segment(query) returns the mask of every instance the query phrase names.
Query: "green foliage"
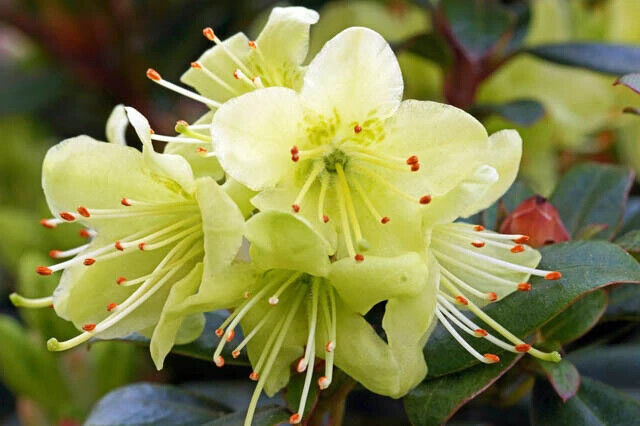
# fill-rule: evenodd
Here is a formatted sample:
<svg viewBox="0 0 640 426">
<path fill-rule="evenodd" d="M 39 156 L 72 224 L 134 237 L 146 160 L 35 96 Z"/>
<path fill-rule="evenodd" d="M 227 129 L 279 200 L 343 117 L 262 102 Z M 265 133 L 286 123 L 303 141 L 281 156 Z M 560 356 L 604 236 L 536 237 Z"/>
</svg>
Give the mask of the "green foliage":
<svg viewBox="0 0 640 426">
<path fill-rule="evenodd" d="M 544 372 L 549 382 L 559 397 L 565 402 L 577 393 L 581 382 L 581 378 L 575 366 L 568 361 L 564 359 L 558 363 L 555 363 L 537 360 L 536 361 Z"/>
<path fill-rule="evenodd" d="M 555 44 L 547 44 L 534 46 L 527 49 L 527 52 L 546 60 L 560 64 L 584 68 L 604 73 L 618 75 L 637 72 L 640 67 L 640 47 L 629 45 L 625 45 L 598 43 L 559 43 Z"/>
<path fill-rule="evenodd" d="M 544 117 L 545 111 L 544 106 L 538 101 L 530 99 L 521 99 L 499 104 L 476 104 L 472 109 L 473 114 L 477 116 L 493 115 L 497 115 L 516 125 L 528 127 L 534 124 Z"/>
</svg>

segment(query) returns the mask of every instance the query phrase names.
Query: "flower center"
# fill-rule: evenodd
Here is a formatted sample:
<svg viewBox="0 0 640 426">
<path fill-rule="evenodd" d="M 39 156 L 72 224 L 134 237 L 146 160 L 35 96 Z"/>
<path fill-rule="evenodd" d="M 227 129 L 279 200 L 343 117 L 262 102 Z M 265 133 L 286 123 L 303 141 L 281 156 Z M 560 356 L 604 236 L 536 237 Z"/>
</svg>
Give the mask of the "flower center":
<svg viewBox="0 0 640 426">
<path fill-rule="evenodd" d="M 239 357 L 241 351 L 258 332 L 267 326 L 267 339 L 249 377 L 258 382 L 250 403 L 245 424 L 250 424 L 260 394 L 271 371 L 289 330 L 304 300 L 307 300 L 306 313 L 308 332 L 304 355 L 296 363 L 296 371 L 301 373 L 306 371 L 304 386 L 297 412 L 289 418 L 292 424 L 299 423 L 302 419 L 315 365 L 317 332 L 319 320 L 324 323 L 324 331 L 330 339 L 324 344 L 325 352 L 325 374 L 318 379 L 318 387 L 322 390 L 328 387 L 332 380 L 334 352 L 336 345 L 336 298 L 333 288 L 323 279 L 306 274 L 287 271 L 272 271 L 264 275 L 261 287 L 255 295 L 245 292 L 245 299 L 221 325 L 216 331 L 216 335 L 221 339 L 212 358 L 218 367 L 224 366 L 225 361 L 221 354 L 226 343 L 232 341 L 235 336 L 235 329 L 243 318 L 258 304 L 267 304 L 271 306 L 270 311 L 257 322 L 242 341 L 236 346 L 232 353 L 233 358 Z"/>
<path fill-rule="evenodd" d="M 348 158 L 346 154 L 341 149 L 335 149 L 323 157 L 325 171 L 326 170 L 329 172 L 336 173 L 336 164 L 340 165 L 344 168 L 348 162 Z"/>
<path fill-rule="evenodd" d="M 139 277 L 125 277 L 116 273 L 115 285 L 136 290 L 123 291 L 123 299 L 109 302 L 106 306 L 107 316 L 102 312 L 95 316 L 105 316 L 103 320 L 97 323 L 87 323 L 82 326 L 84 332 L 68 341 L 60 342 L 52 337 L 47 343 L 49 350 L 65 350 L 87 341 L 93 336 L 110 328 L 126 317 L 167 284 L 175 282 L 190 270 L 189 266 L 202 259 L 204 251 L 202 226 L 200 212 L 195 200 L 161 203 L 150 203 L 124 198 L 121 201 L 122 208 L 106 209 L 93 209 L 82 206 L 77 208 L 77 212 L 60 212 L 60 218 L 44 219 L 40 223 L 47 228 L 53 228 L 62 223 L 80 221 L 90 226 L 94 223 L 103 224 L 112 220 L 154 218 L 153 225 L 141 225 L 140 229 L 108 244 L 97 247 L 90 243 L 66 251 L 52 250 L 49 255 L 56 259 L 71 257 L 71 259 L 49 266 L 40 266 L 35 270 L 41 275 L 50 275 L 58 271 L 78 266 L 88 267 L 114 259 L 142 252 L 158 252 L 164 255 L 154 269 L 147 274 Z M 29 299 L 16 295 L 12 298 L 17 305 L 28 307 L 43 307 L 53 304 L 53 297 L 36 299 Z M 94 231 L 87 231 L 81 234 L 91 239 L 98 234 Z"/>
</svg>

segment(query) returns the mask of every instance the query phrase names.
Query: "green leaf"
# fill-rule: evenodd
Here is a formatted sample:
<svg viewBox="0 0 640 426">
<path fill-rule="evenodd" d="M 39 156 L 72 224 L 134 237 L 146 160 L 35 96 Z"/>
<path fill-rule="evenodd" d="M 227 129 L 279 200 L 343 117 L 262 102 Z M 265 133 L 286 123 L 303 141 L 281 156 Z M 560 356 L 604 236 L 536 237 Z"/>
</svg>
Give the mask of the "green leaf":
<svg viewBox="0 0 640 426">
<path fill-rule="evenodd" d="M 570 43 L 557 43 L 540 45 L 529 48 L 525 51 L 543 59 L 560 64 L 583 68 L 610 74 L 620 75 L 637 72 L 640 68 L 640 47 L 631 45 L 597 43 L 581 42 L 574 42 Z"/>
<path fill-rule="evenodd" d="M 627 203 L 627 207 L 625 212 L 622 226 L 620 230 L 620 234 L 624 234 L 633 230 L 640 229 L 640 197 L 636 196 L 631 196 Z"/>
<path fill-rule="evenodd" d="M 608 321 L 640 321 L 640 286 L 632 284 L 622 284 L 611 289 L 609 295 L 610 303 L 603 317 L 603 320 Z"/>
<path fill-rule="evenodd" d="M 436 425 L 445 423 L 465 404 L 477 396 L 489 387 L 514 365 L 521 355 L 509 353 L 504 355 L 501 363 L 489 365 L 480 364 L 461 372 L 451 374 L 431 380 L 424 381 L 411 391 L 404 399 L 405 408 L 410 420 L 413 425 Z"/>
<path fill-rule="evenodd" d="M 563 359 L 558 363 L 536 360 L 541 367 L 547 378 L 557 394 L 562 400 L 564 402 L 573 397 L 578 391 L 581 382 L 581 378 L 576 367 L 567 360 Z"/>
<path fill-rule="evenodd" d="M 636 392 L 640 389 L 640 383 L 637 381 L 640 376 L 640 344 L 636 343 L 625 344 L 607 345 L 592 347 L 587 347 L 571 353 L 567 357 L 578 369 L 583 376 L 587 376 L 593 379 L 600 380 L 619 389 L 632 390 Z"/>
<path fill-rule="evenodd" d="M 95 345 L 90 348 L 88 355 L 90 365 L 91 377 L 93 379 L 92 390 L 96 399 L 101 397 L 111 391 L 127 384 L 139 378 L 139 373 L 141 349 L 133 345 L 128 345 L 121 342 L 104 342 L 99 345 Z"/>
<path fill-rule="evenodd" d="M 615 243 L 619 245 L 624 249 L 629 252 L 637 253 L 640 252 L 640 230 L 633 230 L 616 239 Z"/>
<path fill-rule="evenodd" d="M 544 106 L 540 102 L 529 99 L 520 99 L 500 104 L 478 104 L 473 107 L 471 111 L 472 114 L 481 116 L 488 115 L 497 115 L 514 124 L 527 127 L 532 125 L 542 119 L 545 114 Z"/>
<path fill-rule="evenodd" d="M 582 164 L 571 169 L 559 183 L 550 200 L 552 204 L 556 207 L 565 226 L 574 239 L 583 233 L 588 233 L 590 225 L 607 226 L 596 234 L 599 238 L 612 239 L 621 223 L 624 213 L 629 190 L 633 180 L 633 174 L 629 169 L 619 166 L 596 164 Z"/>
<path fill-rule="evenodd" d="M 211 401 L 185 391 L 175 386 L 146 383 L 139 383 L 120 388 L 111 392 L 101 399 L 93 408 L 85 424 L 86 426 L 145 425 L 200 425 L 221 417 L 227 412 L 224 408 Z"/>
<path fill-rule="evenodd" d="M 284 408 L 276 405 L 270 405 L 257 408 L 256 410 L 251 424 L 254 426 L 271 426 L 286 423 L 288 420 L 291 413 Z M 238 412 L 223 416 L 217 419 L 207 423 L 202 426 L 239 426 L 244 424 L 246 412 Z"/>
<path fill-rule="evenodd" d="M 586 294 L 579 299 L 565 310 L 554 318 L 541 329 L 540 332 L 544 340 L 561 344 L 567 343 L 577 339 L 586 333 L 594 326 L 603 315 L 608 304 L 608 297 L 605 290 L 600 289 Z"/>
<path fill-rule="evenodd" d="M 399 44 L 395 49 L 398 51 L 406 50 L 416 54 L 423 58 L 430 60 L 444 67 L 446 67 L 450 65 L 452 61 L 452 56 L 450 51 L 442 37 L 436 33 L 428 33 L 415 36 Z"/>
<path fill-rule="evenodd" d="M 640 94 L 640 73 L 633 73 L 622 76 L 614 82 L 614 85 L 618 85 L 621 84 L 627 87 L 635 92 Z"/>
<path fill-rule="evenodd" d="M 17 321 L 3 314 L 0 318 L 0 339 L 2 343 L 2 350 L 0 350 L 0 377 L 2 381 L 13 393 L 30 399 L 36 402 L 55 418 L 73 415 L 72 400 L 71 393 L 59 370 L 55 355 L 47 351 L 44 344 L 30 339 L 26 329 L 19 325 Z"/>
<path fill-rule="evenodd" d="M 498 303 L 492 304 L 485 309 L 488 314 L 516 335 L 522 337 L 529 335 L 566 309 L 576 299 L 585 293 L 617 282 L 640 282 L 640 265 L 628 254 L 616 245 L 602 241 L 578 241 L 551 245 L 541 248 L 543 256 L 540 268 L 561 271 L 564 277 L 559 280 L 550 282 L 538 277 L 531 278 L 532 290 L 528 292 L 516 292 Z M 478 361 L 466 352 L 442 327 L 438 326 L 431 336 L 424 350 L 430 377 L 437 377 L 477 365 Z M 484 339 L 472 342 L 474 347 L 481 353 L 498 353 L 497 348 Z"/>
<path fill-rule="evenodd" d="M 640 415 L 640 404 L 630 396 L 620 392 L 615 389 L 600 382 L 584 377 L 580 389 L 576 395 L 565 403 L 557 396 L 551 386 L 545 380 L 538 380 L 534 386 L 532 393 L 530 421 L 533 426 L 542 425 L 565 425 L 569 426 L 578 425 L 631 425 L 636 424 Z"/>
<path fill-rule="evenodd" d="M 297 411 L 301 399 L 306 373 L 302 373 L 292 374 L 291 378 L 287 385 L 285 393 L 285 397 L 288 407 L 293 411 Z M 305 404 L 305 409 L 303 415 L 303 419 L 307 416 L 314 406 L 319 395 L 318 388 L 315 384 L 317 383 L 318 379 L 323 373 L 318 371 L 313 374 L 309 391 Z"/>
<path fill-rule="evenodd" d="M 212 361 L 213 353 L 220 340 L 215 334 L 215 330 L 220 326 L 226 317 L 218 312 L 209 312 L 205 314 L 206 323 L 202 335 L 189 344 L 173 346 L 172 353 L 203 360 Z M 242 352 L 238 358 L 234 359 L 231 353 L 237 342 L 242 341 L 243 335 L 238 327 L 234 340 L 231 344 L 227 343 L 222 351 L 222 355 L 226 364 L 233 365 L 249 365 L 248 359 L 245 352 Z M 118 340 L 133 342 L 145 345 L 149 345 L 149 338 L 136 333 Z"/>
<path fill-rule="evenodd" d="M 485 0 L 476 0 L 471 3 L 467 0 L 443 0 L 438 4 L 449 26 L 451 34 L 469 56 L 480 57 L 495 45 L 507 31 L 511 28 L 514 18 L 508 11 L 497 2 Z"/>
</svg>

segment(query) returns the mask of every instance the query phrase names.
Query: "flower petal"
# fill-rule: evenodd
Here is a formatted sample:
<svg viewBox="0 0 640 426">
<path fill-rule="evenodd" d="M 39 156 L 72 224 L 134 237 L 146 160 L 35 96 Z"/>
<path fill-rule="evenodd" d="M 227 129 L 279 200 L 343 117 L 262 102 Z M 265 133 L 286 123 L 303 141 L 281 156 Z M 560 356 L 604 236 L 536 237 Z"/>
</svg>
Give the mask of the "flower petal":
<svg viewBox="0 0 640 426">
<path fill-rule="evenodd" d="M 166 356 L 172 348 L 175 343 L 182 325 L 186 317 L 182 311 L 182 303 L 189 296 L 195 293 L 200 285 L 202 278 L 203 266 L 200 262 L 183 278 L 172 286 L 163 308 L 158 322 L 153 331 L 150 344 L 150 350 L 152 358 L 158 370 L 162 369 L 164 360 Z M 181 338 L 182 343 L 187 343 L 200 335 L 204 326 L 204 321 L 200 324 L 196 322 L 195 327 L 189 327 L 189 336 L 186 336 L 183 330 Z"/>
<path fill-rule="evenodd" d="M 108 142 L 126 146 L 127 145 L 125 136 L 128 125 L 128 120 L 124 106 L 125 105 L 119 104 L 112 111 L 107 121 L 105 130 L 106 136 Z"/>
<path fill-rule="evenodd" d="M 303 117 L 303 110 L 296 92 L 285 88 L 274 87 L 255 91 L 233 99 L 224 104 L 213 117 L 212 135 L 218 160 L 228 174 L 251 189 L 256 191 L 275 186 L 281 178 L 292 170 L 293 164 L 289 151 L 293 145 L 297 144 L 301 136 L 300 127 Z"/>
<path fill-rule="evenodd" d="M 361 27 L 354 27 L 345 30 L 326 43 L 324 47 L 312 61 L 307 69 L 301 94 L 307 107 L 325 117 L 331 117 L 337 114 L 343 123 L 360 123 L 372 118 L 388 118 L 398 107 L 402 98 L 403 86 L 401 71 L 395 56 L 387 42 L 377 32 Z"/>
<path fill-rule="evenodd" d="M 522 139 L 516 130 L 503 130 L 492 134 L 489 138 L 489 147 L 486 159 L 486 163 L 497 171 L 499 178 L 484 194 L 477 202 L 469 207 L 465 213 L 460 216 L 466 217 L 474 214 L 489 207 L 503 195 L 514 182 L 518 172 L 522 155 Z"/>
<path fill-rule="evenodd" d="M 306 220 L 296 215 L 275 211 L 266 211 L 253 216 L 247 223 L 246 237 L 250 242 L 250 256 L 255 265 L 263 270 L 274 269 L 284 269 L 305 272 L 317 276 L 326 276 L 329 271 L 329 254 L 330 249 L 320 234 L 316 232 Z"/>
<path fill-rule="evenodd" d="M 485 159 L 488 147 L 488 135 L 482 124 L 469 114 L 453 106 L 433 102 L 408 100 L 403 102 L 396 113 L 387 123 L 387 136 L 381 144 L 380 149 L 396 157 L 405 158 L 414 155 L 418 156 L 421 166 L 420 171 L 405 179 L 405 186 L 418 188 L 418 193 L 423 192 L 436 196 L 446 193 L 460 182 L 470 172 Z"/>
<path fill-rule="evenodd" d="M 274 85 L 282 86 L 297 89 L 301 86 L 301 70 L 300 66 L 306 58 L 309 44 L 309 26 L 318 22 L 319 16 L 316 11 L 302 7 L 277 7 L 272 10 L 266 25 L 256 40 L 259 51 L 253 57 L 253 64 L 259 75 L 264 76 Z"/>
<path fill-rule="evenodd" d="M 361 314 L 365 314 L 377 303 L 397 297 L 406 296 L 414 296 L 421 293 L 427 271 L 425 263 L 417 253 L 407 253 L 407 254 L 391 258 L 368 256 L 362 263 L 356 263 L 353 259 L 347 258 L 332 263 L 328 278 L 344 302 L 352 310 Z"/>
<path fill-rule="evenodd" d="M 143 115 L 133 108 L 129 107 L 125 107 L 130 123 L 134 128 L 143 145 L 143 157 L 148 168 L 156 172 L 166 176 L 179 184 L 186 192 L 191 193 L 193 190 L 193 173 L 187 161 L 179 155 L 165 154 L 161 154 L 154 151 L 151 139 L 151 128 L 148 121 Z"/>
<path fill-rule="evenodd" d="M 182 82 L 194 88 L 200 94 L 217 102 L 223 103 L 234 97 L 250 91 L 251 87 L 242 81 L 234 78 L 234 71 L 239 67 L 225 49 L 232 53 L 241 63 L 247 64 L 251 50 L 248 44 L 249 40 L 244 33 L 238 33 L 221 42 L 224 46 L 216 45 L 207 50 L 198 58 L 197 62 L 225 83 L 223 84 L 208 76 L 203 70 L 190 68 L 179 78 Z"/>
</svg>

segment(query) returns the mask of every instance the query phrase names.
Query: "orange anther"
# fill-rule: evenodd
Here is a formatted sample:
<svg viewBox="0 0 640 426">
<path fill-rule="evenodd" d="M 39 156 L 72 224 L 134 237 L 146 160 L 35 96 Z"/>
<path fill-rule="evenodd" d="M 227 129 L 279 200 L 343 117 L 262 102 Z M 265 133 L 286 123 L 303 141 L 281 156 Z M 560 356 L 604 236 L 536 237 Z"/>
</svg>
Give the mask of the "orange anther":
<svg viewBox="0 0 640 426">
<path fill-rule="evenodd" d="M 527 243 L 530 239 L 530 237 L 526 235 L 524 235 L 514 240 L 513 241 L 518 244 L 522 244 Z"/>
<path fill-rule="evenodd" d="M 147 77 L 152 80 L 154 81 L 158 81 L 162 80 L 162 78 L 160 74 L 155 70 L 151 68 L 149 68 L 146 72 Z"/>
<path fill-rule="evenodd" d="M 494 292 L 488 292 L 486 295 L 487 299 L 492 302 L 497 300 L 498 298 L 497 294 Z"/>
<path fill-rule="evenodd" d="M 231 342 L 235 336 L 235 332 L 233 329 L 228 332 L 226 339 L 227 342 Z"/>
<path fill-rule="evenodd" d="M 63 212 L 59 214 L 61 218 L 67 221 L 73 221 L 75 220 L 75 216 L 68 212 Z"/>
<path fill-rule="evenodd" d="M 357 134 L 361 132 L 363 130 L 361 126 L 359 125 L 355 125 L 354 128 L 354 132 Z"/>
<path fill-rule="evenodd" d="M 468 300 L 464 297 L 460 295 L 458 296 L 455 297 L 455 298 L 458 302 L 459 303 L 463 305 L 468 305 Z"/>
<path fill-rule="evenodd" d="M 485 242 L 481 241 L 473 241 L 472 240 L 471 245 L 477 248 L 481 248 L 485 246 Z"/>
<path fill-rule="evenodd" d="M 484 358 L 490 363 L 496 363 L 500 361 L 500 359 L 497 355 L 488 353 L 486 354 L 484 354 Z"/>
<path fill-rule="evenodd" d="M 142 251 L 144 251 L 144 248 L 146 244 L 145 242 L 142 242 L 138 244 L 138 248 Z"/>
<path fill-rule="evenodd" d="M 384 217 L 382 217 L 380 221 L 383 224 L 385 224 L 389 222 L 390 220 L 390 218 L 386 216 Z"/>
<path fill-rule="evenodd" d="M 216 366 L 219 367 L 223 367 L 225 363 L 225 361 L 223 357 L 221 356 L 217 356 L 214 361 Z"/>
<path fill-rule="evenodd" d="M 520 291 L 530 291 L 531 289 L 531 284 L 526 282 L 524 282 L 518 284 L 517 289 Z"/>
<path fill-rule="evenodd" d="M 300 206 L 297 204 L 292 204 L 292 210 L 296 213 L 298 213 L 300 210 Z"/>
<path fill-rule="evenodd" d="M 49 268 L 45 266 L 39 266 L 36 268 L 36 272 L 39 274 L 44 276 L 51 275 L 53 271 Z"/>
<path fill-rule="evenodd" d="M 304 357 L 302 357 L 298 362 L 296 366 L 296 371 L 300 373 L 305 371 L 308 365 L 308 363 Z"/>
<path fill-rule="evenodd" d="M 155 131 L 151 128 L 150 127 L 149 132 L 151 135 L 155 134 Z"/>
<path fill-rule="evenodd" d="M 290 150 L 290 153 L 293 155 L 295 155 L 299 153 L 299 151 L 298 147 L 294 145 Z"/>
<path fill-rule="evenodd" d="M 515 346 L 515 350 L 519 352 L 527 352 L 531 349 L 531 345 L 524 343 L 525 344 L 520 344 Z"/>
<path fill-rule="evenodd" d="M 335 342 L 331 341 L 330 341 L 326 343 L 325 348 L 326 352 L 332 352 L 335 348 Z"/>
<path fill-rule="evenodd" d="M 413 155 L 407 158 L 409 159 L 406 160 L 406 164 L 409 165 L 417 164 L 419 161 L 418 157 L 415 155 Z"/>
<path fill-rule="evenodd" d="M 238 350 L 233 350 L 232 353 L 232 357 L 235 359 L 239 357 L 240 353 L 240 351 Z"/>
<path fill-rule="evenodd" d="M 300 414 L 296 413 L 292 415 L 291 415 L 289 419 L 289 423 L 292 424 L 296 424 L 300 423 L 301 419 L 301 418 Z"/>
<path fill-rule="evenodd" d="M 299 160 L 299 155 L 297 154 L 295 154 L 291 156 L 291 160 L 294 162 L 300 161 Z"/>
<path fill-rule="evenodd" d="M 84 238 L 90 238 L 91 236 L 91 234 L 88 229 L 84 228 L 79 231 L 79 235 Z"/>
<path fill-rule="evenodd" d="M 119 285 L 120 285 L 127 280 L 126 279 L 126 278 L 121 276 L 116 279 L 116 283 Z"/>
<path fill-rule="evenodd" d="M 356 262 L 360 262 L 364 261 L 364 256 L 361 254 L 359 253 L 355 255 L 354 258 Z"/>
<path fill-rule="evenodd" d="M 83 324 L 82 329 L 85 331 L 89 332 L 94 330 L 96 326 L 97 325 L 93 323 L 89 323 L 84 325 Z"/>
<path fill-rule="evenodd" d="M 561 272 L 557 271 L 553 271 L 546 274 L 544 278 L 547 280 L 557 280 L 561 278 L 562 278 L 562 276 Z"/>
<path fill-rule="evenodd" d="M 478 328 L 479 329 L 474 330 L 474 335 L 477 337 L 485 337 L 489 334 L 488 333 L 486 330 Z"/>
<path fill-rule="evenodd" d="M 419 201 L 421 205 L 422 204 L 425 205 L 430 203 L 432 199 L 433 198 L 429 195 L 424 195 L 426 196 L 422 196 Z"/>
<path fill-rule="evenodd" d="M 223 336 L 224 332 L 225 331 L 221 328 L 217 328 L 215 331 L 216 336 L 220 338 Z"/>
<path fill-rule="evenodd" d="M 317 381 L 319 389 L 322 390 L 327 389 L 330 384 L 330 383 L 327 377 L 323 376 L 320 376 Z"/>
<path fill-rule="evenodd" d="M 249 47 L 253 49 L 256 49 L 256 45 L 255 41 L 249 41 L 248 44 Z"/>
<path fill-rule="evenodd" d="M 512 253 L 520 253 L 524 251 L 526 251 L 525 250 L 524 246 L 518 244 L 518 245 L 513 246 L 510 250 Z"/>
<path fill-rule="evenodd" d="M 413 172 L 415 172 L 419 170 L 420 169 L 420 165 L 419 163 L 415 163 L 411 165 L 410 170 Z"/>
<path fill-rule="evenodd" d="M 485 227 L 481 225 L 476 225 L 475 227 L 474 225 L 474 230 L 480 232 L 485 230 Z"/>
<path fill-rule="evenodd" d="M 49 255 L 52 258 L 56 259 L 60 257 L 60 253 L 62 253 L 58 250 L 57 250 L 53 249 L 55 250 L 50 250 Z"/>
<path fill-rule="evenodd" d="M 41 219 L 39 223 L 43 226 L 47 228 L 52 229 L 56 227 L 56 224 L 48 219 Z"/>
<path fill-rule="evenodd" d="M 191 62 L 191 64 L 190 64 L 192 68 L 200 70 L 201 69 L 202 69 L 201 63 L 193 61 L 195 62 Z"/>
<path fill-rule="evenodd" d="M 250 373 L 249 378 L 254 381 L 257 381 L 259 377 L 259 374 L 255 372 L 251 372 L 253 373 Z"/>
<path fill-rule="evenodd" d="M 322 217 L 324 223 L 327 223 L 329 221 L 329 217 L 327 215 L 323 215 L 323 219 Z"/>
<path fill-rule="evenodd" d="M 131 206 L 131 201 L 126 198 L 122 198 L 121 200 L 121 204 L 124 206 Z"/>
<path fill-rule="evenodd" d="M 90 217 L 90 214 L 87 208 L 82 206 L 81 206 L 77 208 L 77 212 L 82 216 L 87 218 Z"/>
<path fill-rule="evenodd" d="M 93 265 L 96 261 L 94 258 L 85 258 L 83 262 L 84 265 L 87 266 Z"/>
<path fill-rule="evenodd" d="M 107 305 L 107 311 L 110 312 L 115 309 L 118 305 L 116 303 L 112 302 Z"/>
<path fill-rule="evenodd" d="M 239 71 L 237 68 L 233 73 L 234 78 L 238 80 L 239 78 L 240 80 L 240 76 Z"/>
<path fill-rule="evenodd" d="M 122 251 L 124 250 L 124 248 L 121 243 L 120 241 L 116 241 L 114 245 L 117 250 Z"/>
<path fill-rule="evenodd" d="M 208 27 L 203 29 L 203 35 L 208 39 L 211 41 L 214 41 L 215 39 L 215 35 L 212 29 L 213 28 Z"/>
</svg>

